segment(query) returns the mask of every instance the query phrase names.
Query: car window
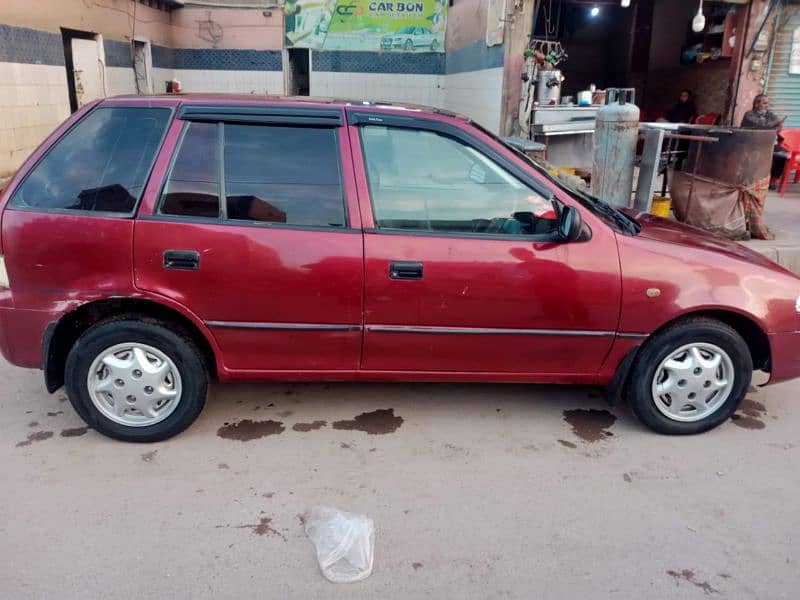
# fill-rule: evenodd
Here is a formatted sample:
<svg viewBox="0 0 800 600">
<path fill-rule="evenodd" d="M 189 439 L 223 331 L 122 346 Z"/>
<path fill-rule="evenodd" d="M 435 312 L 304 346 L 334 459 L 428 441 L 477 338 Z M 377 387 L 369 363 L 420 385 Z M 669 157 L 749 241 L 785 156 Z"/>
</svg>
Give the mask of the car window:
<svg viewBox="0 0 800 600">
<path fill-rule="evenodd" d="M 166 108 L 101 107 L 92 111 L 67 132 L 32 170 L 14 194 L 9 206 L 26 208 L 79 210 L 128 214 L 132 213 L 142 193 L 172 112 Z"/>
<path fill-rule="evenodd" d="M 344 200 L 340 179 L 339 150 L 335 130 L 330 128 L 224 124 L 225 189 L 228 219 L 255 221 L 303 226 L 344 227 L 346 223 Z"/>
<path fill-rule="evenodd" d="M 493 161 L 473 148 L 453 138 L 431 131 L 379 126 L 363 126 L 361 132 L 374 215 L 378 228 L 417 230 L 437 232 L 518 235 L 552 234 L 557 228 L 557 214 L 553 201 L 526 185 Z"/>
<path fill-rule="evenodd" d="M 193 122 L 188 125 L 181 142 L 163 193 L 160 212 L 164 214 L 212 218 L 218 218 L 220 214 L 219 205 L 218 139 L 217 124 Z"/>
</svg>

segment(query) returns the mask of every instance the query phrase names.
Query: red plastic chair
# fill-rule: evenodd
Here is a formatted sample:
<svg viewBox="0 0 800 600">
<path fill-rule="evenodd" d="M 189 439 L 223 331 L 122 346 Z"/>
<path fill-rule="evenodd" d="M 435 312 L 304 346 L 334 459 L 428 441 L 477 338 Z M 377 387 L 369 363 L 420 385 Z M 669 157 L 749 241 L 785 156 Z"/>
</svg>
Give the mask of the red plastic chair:
<svg viewBox="0 0 800 600">
<path fill-rule="evenodd" d="M 713 126 L 718 124 L 720 119 L 720 115 L 716 113 L 707 113 L 696 116 L 693 122 L 699 125 Z"/>
<path fill-rule="evenodd" d="M 789 128 L 780 130 L 780 136 L 784 139 L 781 143 L 782 147 L 790 153 L 790 157 L 787 160 L 781 180 L 780 187 L 780 196 L 784 196 L 792 171 L 794 171 L 794 176 L 793 183 L 800 183 L 800 129 L 793 129 Z"/>
</svg>

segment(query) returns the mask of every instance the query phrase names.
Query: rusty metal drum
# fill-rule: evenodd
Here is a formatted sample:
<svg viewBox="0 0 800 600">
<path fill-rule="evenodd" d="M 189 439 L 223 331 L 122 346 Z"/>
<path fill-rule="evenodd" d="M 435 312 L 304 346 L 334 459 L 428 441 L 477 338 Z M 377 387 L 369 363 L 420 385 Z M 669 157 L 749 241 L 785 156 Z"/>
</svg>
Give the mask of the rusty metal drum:
<svg viewBox="0 0 800 600">
<path fill-rule="evenodd" d="M 704 135 L 715 138 L 718 142 L 699 144 L 690 142 L 688 158 L 682 170 L 734 185 L 741 186 L 750 186 L 770 176 L 773 149 L 776 141 L 776 130 L 765 130 L 733 128 L 692 126 L 683 128 L 679 132 L 694 135 Z"/>
</svg>

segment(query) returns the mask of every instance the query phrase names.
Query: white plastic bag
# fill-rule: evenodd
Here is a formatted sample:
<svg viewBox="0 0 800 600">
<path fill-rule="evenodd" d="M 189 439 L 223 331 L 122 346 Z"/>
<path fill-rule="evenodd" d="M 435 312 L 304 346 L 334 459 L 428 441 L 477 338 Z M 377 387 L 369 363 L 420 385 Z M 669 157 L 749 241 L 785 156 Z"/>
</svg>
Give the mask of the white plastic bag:
<svg viewBox="0 0 800 600">
<path fill-rule="evenodd" d="M 345 583 L 363 580 L 371 574 L 373 566 L 374 548 L 374 522 L 368 517 L 345 512 L 330 507 L 316 506 L 307 511 L 304 516 L 305 532 L 315 547 L 317 556 L 323 575 L 330 581 L 336 583 Z"/>
</svg>

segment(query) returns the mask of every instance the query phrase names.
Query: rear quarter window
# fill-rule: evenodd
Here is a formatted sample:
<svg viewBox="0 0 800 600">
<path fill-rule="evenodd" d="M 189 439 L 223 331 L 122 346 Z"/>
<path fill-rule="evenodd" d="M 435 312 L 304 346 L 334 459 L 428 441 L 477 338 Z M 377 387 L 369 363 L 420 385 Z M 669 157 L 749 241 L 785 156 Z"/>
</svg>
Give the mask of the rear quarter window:
<svg viewBox="0 0 800 600">
<path fill-rule="evenodd" d="M 62 136 L 30 172 L 11 198 L 9 207 L 45 210 L 71 210 L 107 213 L 132 214 L 142 193 L 171 116 L 170 108 L 101 107 L 92 111 Z"/>
</svg>

